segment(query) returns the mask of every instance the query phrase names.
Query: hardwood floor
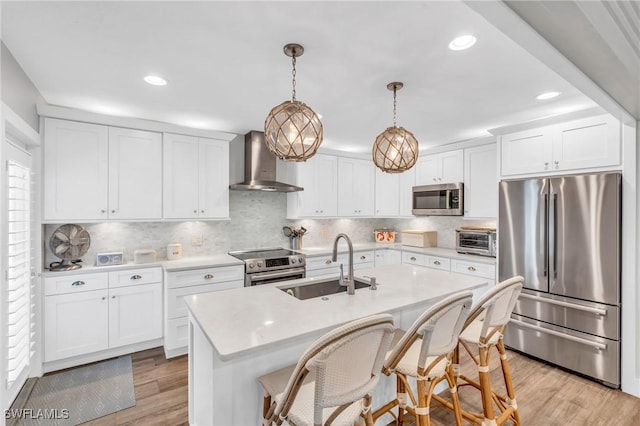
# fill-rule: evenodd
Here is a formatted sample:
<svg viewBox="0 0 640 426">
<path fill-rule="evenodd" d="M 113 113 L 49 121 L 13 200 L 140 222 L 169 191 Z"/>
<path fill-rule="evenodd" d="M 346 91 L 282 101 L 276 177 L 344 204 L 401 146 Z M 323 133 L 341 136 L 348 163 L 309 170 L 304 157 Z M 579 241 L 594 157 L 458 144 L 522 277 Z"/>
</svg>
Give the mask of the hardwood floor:
<svg viewBox="0 0 640 426">
<path fill-rule="evenodd" d="M 597 426 L 601 425 L 630 426 L 640 424 L 640 399 L 609 388 L 554 367 L 532 360 L 517 353 L 509 352 L 509 361 L 517 394 L 518 405 L 523 426 Z M 89 422 L 83 425 L 101 426 L 130 425 L 162 425 L 171 426 L 188 424 L 187 383 L 187 356 L 166 360 L 162 347 L 132 354 L 136 406 Z M 460 390 L 461 399 L 466 408 L 479 407 L 479 394 L 473 389 L 466 387 Z M 439 425 L 455 425 L 452 414 L 441 408 L 434 408 L 432 412 L 432 420 Z M 491 371 L 492 383 L 501 387 L 502 383 L 496 355 L 492 353 Z M 473 377 L 474 369 L 470 361 L 462 365 L 463 373 Z M 407 420 L 406 425 L 414 424 Z"/>
</svg>

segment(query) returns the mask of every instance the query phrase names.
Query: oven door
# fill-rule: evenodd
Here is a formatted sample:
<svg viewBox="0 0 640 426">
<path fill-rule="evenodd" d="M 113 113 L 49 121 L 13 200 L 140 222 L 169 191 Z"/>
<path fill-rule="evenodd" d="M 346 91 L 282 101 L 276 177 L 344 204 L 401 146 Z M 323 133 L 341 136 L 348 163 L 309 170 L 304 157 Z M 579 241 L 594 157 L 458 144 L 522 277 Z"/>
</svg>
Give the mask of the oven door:
<svg viewBox="0 0 640 426">
<path fill-rule="evenodd" d="M 299 268 L 292 268 L 281 270 L 248 274 L 246 274 L 245 281 L 245 287 L 265 284 L 296 279 L 305 278 L 305 267 Z"/>
</svg>

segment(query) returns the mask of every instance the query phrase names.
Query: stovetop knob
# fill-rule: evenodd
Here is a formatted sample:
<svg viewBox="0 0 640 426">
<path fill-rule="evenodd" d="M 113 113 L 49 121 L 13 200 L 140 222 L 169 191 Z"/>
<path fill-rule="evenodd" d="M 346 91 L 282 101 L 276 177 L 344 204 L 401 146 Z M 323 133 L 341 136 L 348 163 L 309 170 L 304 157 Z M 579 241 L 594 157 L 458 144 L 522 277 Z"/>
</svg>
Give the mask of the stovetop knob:
<svg viewBox="0 0 640 426">
<path fill-rule="evenodd" d="M 251 264 L 248 264 L 249 268 L 254 268 L 254 264 L 253 263 L 249 263 Z"/>
</svg>

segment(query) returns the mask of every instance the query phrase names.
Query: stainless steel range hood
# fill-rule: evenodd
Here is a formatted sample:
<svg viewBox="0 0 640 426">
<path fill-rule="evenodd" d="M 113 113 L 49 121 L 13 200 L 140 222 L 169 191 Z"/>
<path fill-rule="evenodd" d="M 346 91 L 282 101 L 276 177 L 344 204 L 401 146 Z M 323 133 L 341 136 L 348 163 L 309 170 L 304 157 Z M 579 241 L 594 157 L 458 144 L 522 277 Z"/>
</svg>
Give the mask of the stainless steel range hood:
<svg viewBox="0 0 640 426">
<path fill-rule="evenodd" d="M 277 159 L 269 150 L 265 144 L 263 132 L 256 131 L 252 131 L 245 135 L 244 148 L 244 182 L 232 184 L 228 187 L 232 190 L 240 190 L 247 191 L 254 190 L 278 192 L 288 192 L 303 191 L 302 187 L 276 181 Z"/>
</svg>

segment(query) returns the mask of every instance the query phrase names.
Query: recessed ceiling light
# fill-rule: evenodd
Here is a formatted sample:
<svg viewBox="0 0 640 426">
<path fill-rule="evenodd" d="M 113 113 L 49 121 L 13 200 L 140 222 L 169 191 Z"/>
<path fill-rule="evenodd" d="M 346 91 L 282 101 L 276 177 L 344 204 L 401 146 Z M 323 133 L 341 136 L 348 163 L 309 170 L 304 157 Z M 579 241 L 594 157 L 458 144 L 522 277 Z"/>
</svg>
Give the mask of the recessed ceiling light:
<svg viewBox="0 0 640 426">
<path fill-rule="evenodd" d="M 449 43 L 449 48 L 452 50 L 464 50 L 469 48 L 475 44 L 477 40 L 475 36 L 471 35 L 464 35 L 457 37 Z"/>
<path fill-rule="evenodd" d="M 546 92 L 541 94 L 536 97 L 536 99 L 541 100 L 545 100 L 554 98 L 561 94 L 559 93 L 561 92 L 551 91 L 550 92 Z"/>
<path fill-rule="evenodd" d="M 164 86 L 167 84 L 167 80 L 159 76 L 152 75 L 148 75 L 144 77 L 145 82 L 152 85 L 159 86 Z"/>
</svg>

